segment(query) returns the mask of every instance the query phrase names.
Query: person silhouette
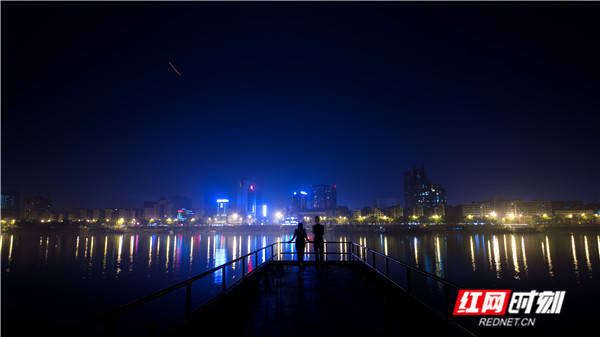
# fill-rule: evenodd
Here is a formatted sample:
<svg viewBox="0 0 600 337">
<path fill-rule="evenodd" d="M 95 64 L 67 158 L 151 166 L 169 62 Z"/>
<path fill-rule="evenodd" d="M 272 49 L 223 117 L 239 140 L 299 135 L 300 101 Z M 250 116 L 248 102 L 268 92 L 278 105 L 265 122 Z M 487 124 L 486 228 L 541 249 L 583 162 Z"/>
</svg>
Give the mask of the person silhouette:
<svg viewBox="0 0 600 337">
<path fill-rule="evenodd" d="M 294 232 L 293 236 L 288 243 L 292 243 L 296 237 L 296 241 L 295 246 L 297 254 L 297 259 L 301 267 L 304 260 L 304 254 L 305 246 L 306 242 L 311 242 L 307 236 L 306 231 L 303 227 L 303 223 L 298 223 L 298 228 Z"/>
<path fill-rule="evenodd" d="M 315 215 L 315 222 L 316 224 L 312 226 L 312 230 L 314 235 L 313 239 L 314 245 L 315 259 L 319 265 L 324 261 L 324 238 L 323 240 L 324 232 L 324 226 L 320 222 L 320 217 Z"/>
</svg>

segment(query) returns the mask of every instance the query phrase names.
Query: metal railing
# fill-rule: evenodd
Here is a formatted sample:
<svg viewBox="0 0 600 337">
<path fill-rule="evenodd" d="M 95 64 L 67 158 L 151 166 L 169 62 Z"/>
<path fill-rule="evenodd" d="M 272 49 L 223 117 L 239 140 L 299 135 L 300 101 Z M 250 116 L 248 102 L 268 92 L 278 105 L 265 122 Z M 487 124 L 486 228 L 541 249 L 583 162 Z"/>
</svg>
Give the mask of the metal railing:
<svg viewBox="0 0 600 337">
<path fill-rule="evenodd" d="M 465 288 L 452 282 L 412 266 L 406 263 L 384 254 L 362 245 L 352 242 L 351 245 L 351 260 L 357 259 L 385 278 L 396 286 L 405 291 L 412 297 L 429 309 L 448 321 L 463 331 L 464 334 L 475 336 L 472 332 L 457 323 L 453 319 L 453 305 L 454 301 L 453 292 Z M 413 274 L 420 275 L 430 280 L 437 282 L 442 285 L 444 294 L 444 309 L 440 310 L 430 303 L 416 295 L 413 288 Z M 391 276 L 390 267 L 390 262 L 403 268 L 405 272 L 405 286 L 403 286 Z M 376 261 L 378 256 L 384 259 L 385 267 L 383 272 L 378 269 Z"/>
<path fill-rule="evenodd" d="M 78 328 L 84 330 L 96 328 L 103 323 L 106 325 L 105 335 L 110 336 L 116 336 L 116 330 L 115 319 L 120 316 L 134 309 L 173 292 L 183 287 L 186 289 L 185 302 L 185 316 L 177 325 L 189 320 L 193 313 L 199 311 L 225 294 L 230 290 L 248 277 L 256 272 L 268 262 L 274 260 L 278 255 L 273 247 L 280 243 L 278 242 L 266 246 L 232 260 L 198 275 L 181 282 L 138 300 L 132 302 L 87 322 Z M 220 292 L 197 309 L 192 312 L 192 284 L 197 281 L 219 272 L 223 273 Z M 227 284 L 227 267 L 241 261 L 242 265 L 242 277 L 234 282 Z M 150 334 L 154 336 L 160 334 L 157 330 L 156 322 L 149 322 Z M 254 255 L 255 268 L 247 272 L 246 261 L 252 258 Z M 258 257 L 260 252 L 264 252 L 264 262 L 260 263 Z M 270 257 L 266 258 L 267 251 L 270 247 Z"/>
<path fill-rule="evenodd" d="M 328 249 L 329 245 L 347 245 L 349 248 L 353 242 L 343 241 L 324 241 L 324 260 L 326 261 L 328 260 L 327 255 L 340 255 L 340 260 L 342 261 L 351 261 L 351 252 L 348 248 L 338 251 L 331 251 Z M 280 256 L 278 256 L 278 260 L 282 260 L 282 256 L 292 255 L 296 255 L 298 252 L 288 252 L 280 251 L 278 246 L 278 251 Z M 310 251 L 310 249 L 305 249 L 303 255 L 315 255 L 315 251 Z M 275 244 L 284 244 L 293 245 L 289 242 L 286 241 L 282 242 L 278 242 Z M 345 260 L 342 259 L 341 257 L 345 257 Z M 312 245 L 313 243 L 309 243 Z"/>
<path fill-rule="evenodd" d="M 185 302 L 185 317 L 174 326 L 176 326 L 189 320 L 194 313 L 201 310 L 227 293 L 234 287 L 256 272 L 268 262 L 276 260 L 283 260 L 283 256 L 296 254 L 298 252 L 282 251 L 281 245 L 290 244 L 286 242 L 276 242 L 239 257 L 179 283 L 143 298 L 135 301 L 94 319 L 83 325 L 84 330 L 97 327 L 103 323 L 107 326 L 105 335 L 112 336 L 116 335 L 115 319 L 131 310 L 171 293 L 183 287 L 186 289 Z M 465 328 L 452 321 L 453 301 L 451 291 L 462 289 L 463 287 L 430 273 L 411 266 L 406 263 L 354 242 L 338 241 L 326 241 L 324 252 L 326 262 L 328 255 L 340 255 L 339 261 L 360 261 L 401 289 L 405 291 L 412 297 L 453 324 L 466 331 Z M 416 274 L 439 283 L 443 286 L 445 301 L 445 310 L 441 311 L 414 294 L 412 278 Z M 192 311 L 192 283 L 219 272 L 222 273 L 221 288 L 218 294 L 196 309 Z M 236 281 L 227 285 L 227 268 L 241 261 L 242 265 L 242 277 Z M 396 265 L 404 268 L 406 275 L 406 285 L 402 287 L 401 282 L 394 280 L 391 274 L 390 265 Z M 161 334 L 157 331 L 156 322 L 150 322 L 150 335 L 156 335 Z M 246 262 L 254 256 L 255 268 L 248 272 Z M 377 266 L 377 257 L 384 259 L 384 268 L 381 272 Z M 340 245 L 339 252 L 328 249 L 330 245 Z M 264 252 L 263 258 L 264 262 L 259 263 L 258 252 Z M 305 250 L 304 254 L 315 255 L 314 251 Z M 270 248 L 270 255 L 267 259 L 267 252 Z"/>
</svg>

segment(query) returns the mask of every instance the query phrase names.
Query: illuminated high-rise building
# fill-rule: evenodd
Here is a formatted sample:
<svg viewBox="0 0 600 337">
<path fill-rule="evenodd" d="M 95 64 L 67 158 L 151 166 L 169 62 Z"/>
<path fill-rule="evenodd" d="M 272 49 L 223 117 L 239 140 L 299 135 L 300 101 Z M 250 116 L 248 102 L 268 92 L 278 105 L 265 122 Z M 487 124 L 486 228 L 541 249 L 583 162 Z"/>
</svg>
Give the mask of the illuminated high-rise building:
<svg viewBox="0 0 600 337">
<path fill-rule="evenodd" d="M 237 208 L 240 216 L 242 216 L 246 219 L 256 219 L 257 212 L 256 197 L 256 189 L 254 183 L 246 180 L 241 180 L 238 184 L 238 193 Z"/>
<path fill-rule="evenodd" d="M 227 214 L 227 212 L 229 201 L 228 199 L 217 199 L 217 215 L 220 216 L 226 216 Z"/>
<path fill-rule="evenodd" d="M 337 189 L 336 185 L 332 186 L 324 184 L 319 185 L 315 185 L 311 186 L 311 208 L 317 210 L 329 210 L 337 208 Z"/>
<path fill-rule="evenodd" d="M 310 204 L 310 200 L 307 192 L 303 191 L 297 191 L 293 193 L 292 200 L 291 210 L 292 214 L 297 215 L 298 212 L 307 210 Z"/>
<path fill-rule="evenodd" d="M 446 197 L 446 189 L 440 184 L 432 184 L 426 173 L 424 166 L 419 169 L 413 168 L 404 173 L 404 185 L 405 207 L 413 211 L 413 215 L 422 208 L 424 215 L 443 215 L 445 206 L 447 202 Z"/>
</svg>

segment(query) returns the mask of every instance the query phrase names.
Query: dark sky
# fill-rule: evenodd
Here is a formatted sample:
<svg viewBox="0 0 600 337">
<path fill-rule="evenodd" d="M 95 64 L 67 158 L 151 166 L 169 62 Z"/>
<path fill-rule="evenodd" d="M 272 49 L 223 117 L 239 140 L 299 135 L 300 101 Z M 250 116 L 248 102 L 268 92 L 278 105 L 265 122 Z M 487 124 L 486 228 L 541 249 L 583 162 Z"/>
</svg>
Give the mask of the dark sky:
<svg viewBox="0 0 600 337">
<path fill-rule="evenodd" d="M 244 177 L 255 182 L 259 201 L 279 208 L 289 204 L 294 189 L 322 183 L 338 185 L 338 203 L 354 208 L 373 204 L 377 198 L 394 197 L 403 202 L 403 171 L 424 164 L 432 181 L 446 186 L 450 205 L 496 197 L 600 202 L 599 136 L 600 108 L 600 24 L 598 3 L 470 3 L 338 3 L 239 3 L 73 2 L 54 3 L 2 2 L 2 148 L 2 190 L 17 189 L 24 197 L 40 193 L 53 199 L 57 208 L 86 207 L 141 207 L 143 201 L 179 194 L 192 197 L 197 207 L 220 196 L 235 199 L 235 182 Z M 177 67 L 180 77 L 167 62 Z"/>
</svg>

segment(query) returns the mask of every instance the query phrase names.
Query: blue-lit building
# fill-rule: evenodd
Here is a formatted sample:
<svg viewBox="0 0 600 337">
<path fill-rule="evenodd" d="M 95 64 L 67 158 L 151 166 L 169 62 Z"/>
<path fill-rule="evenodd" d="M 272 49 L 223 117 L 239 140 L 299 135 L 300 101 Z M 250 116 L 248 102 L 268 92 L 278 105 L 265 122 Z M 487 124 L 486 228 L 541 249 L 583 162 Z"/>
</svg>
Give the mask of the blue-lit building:
<svg viewBox="0 0 600 337">
<path fill-rule="evenodd" d="M 291 211 L 292 215 L 293 215 L 297 216 L 298 212 L 304 211 L 308 209 L 310 204 L 310 199 L 308 193 L 305 191 L 296 191 L 293 193 L 292 200 Z"/>
<path fill-rule="evenodd" d="M 18 218 L 19 214 L 20 205 L 19 194 L 18 192 L 8 191 L 3 191 L 1 195 L 1 214 L 2 218 Z"/>
<path fill-rule="evenodd" d="M 228 199 L 217 199 L 217 215 L 220 216 L 226 216 L 227 214 L 228 207 L 229 201 Z"/>
<path fill-rule="evenodd" d="M 215 216 L 214 223 L 217 224 L 227 224 L 228 214 L 228 210 L 229 200 L 227 199 L 217 199 L 217 212 Z"/>
<path fill-rule="evenodd" d="M 256 188 L 254 183 L 246 180 L 241 180 L 238 184 L 238 192 L 237 207 L 239 215 L 243 217 L 244 221 L 251 220 L 250 222 L 257 218 Z"/>
</svg>

